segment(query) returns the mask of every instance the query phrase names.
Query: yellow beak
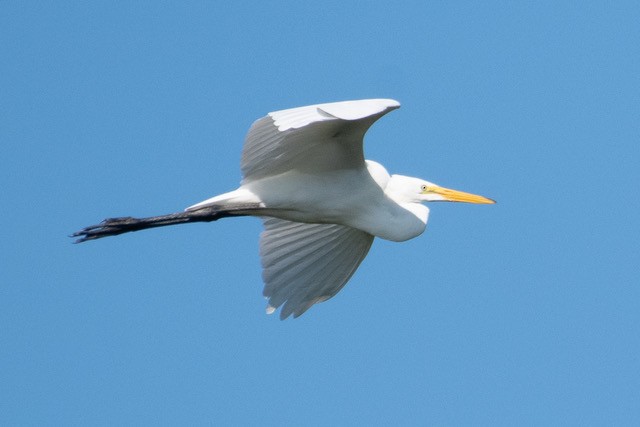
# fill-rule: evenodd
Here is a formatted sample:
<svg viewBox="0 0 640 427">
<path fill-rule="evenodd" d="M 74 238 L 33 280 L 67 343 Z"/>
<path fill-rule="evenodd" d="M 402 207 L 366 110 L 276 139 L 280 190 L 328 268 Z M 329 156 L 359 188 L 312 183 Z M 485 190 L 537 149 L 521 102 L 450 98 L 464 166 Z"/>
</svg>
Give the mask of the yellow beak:
<svg viewBox="0 0 640 427">
<path fill-rule="evenodd" d="M 494 200 L 478 195 L 473 194 L 447 188 L 435 186 L 431 186 L 426 189 L 425 192 L 433 193 L 441 195 L 446 201 L 459 202 L 473 203 L 478 204 L 492 204 L 496 203 Z"/>
</svg>

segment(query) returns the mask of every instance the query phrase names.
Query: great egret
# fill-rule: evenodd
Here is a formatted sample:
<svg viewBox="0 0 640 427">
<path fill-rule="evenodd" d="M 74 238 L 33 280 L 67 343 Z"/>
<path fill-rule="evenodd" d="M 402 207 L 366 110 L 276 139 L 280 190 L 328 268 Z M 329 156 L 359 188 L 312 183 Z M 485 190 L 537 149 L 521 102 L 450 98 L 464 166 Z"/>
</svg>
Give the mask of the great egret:
<svg viewBox="0 0 640 427">
<path fill-rule="evenodd" d="M 445 188 L 421 179 L 399 175 L 390 175 L 381 164 L 363 158 L 363 135 L 377 119 L 400 106 L 397 101 L 388 99 L 371 99 L 321 104 L 273 112 L 255 122 L 248 132 L 242 154 L 241 167 L 243 179 L 239 188 L 192 205 L 183 212 L 147 218 L 110 218 L 73 234 L 81 242 L 148 228 L 191 222 L 207 222 L 230 216 L 257 216 L 263 219 L 264 229 L 260 237 L 260 249 L 265 287 L 263 293 L 268 300 L 267 313 L 272 313 L 281 306 L 280 318 L 298 317 L 315 304 L 331 298 L 346 284 L 368 252 L 375 237 L 400 242 L 416 237 L 425 231 L 429 210 L 422 202 L 443 201 L 478 203 L 496 203 L 488 198 Z"/>
</svg>

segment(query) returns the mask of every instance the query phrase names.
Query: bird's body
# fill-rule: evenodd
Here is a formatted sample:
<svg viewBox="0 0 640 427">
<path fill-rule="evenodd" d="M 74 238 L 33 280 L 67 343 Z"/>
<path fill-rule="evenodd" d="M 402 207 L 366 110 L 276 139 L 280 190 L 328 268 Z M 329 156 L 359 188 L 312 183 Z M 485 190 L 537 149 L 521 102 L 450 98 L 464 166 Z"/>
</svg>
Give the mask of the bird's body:
<svg viewBox="0 0 640 427">
<path fill-rule="evenodd" d="M 388 194 L 385 190 L 400 176 L 390 176 L 381 164 L 368 160 L 361 167 L 336 171 L 332 174 L 310 173 L 291 171 L 272 177 L 267 177 L 245 183 L 238 189 L 212 198 L 187 208 L 187 211 L 194 211 L 205 207 L 243 205 L 255 203 L 260 205 L 259 215 L 297 222 L 310 223 L 338 224 L 364 231 L 374 236 L 393 241 L 404 241 L 420 235 L 425 229 L 429 210 L 426 206 L 401 200 L 394 200 L 394 193 Z"/>
<path fill-rule="evenodd" d="M 280 317 L 299 316 L 314 304 L 332 297 L 345 285 L 366 255 L 375 237 L 396 241 L 405 241 L 424 233 L 430 210 L 421 203 L 431 201 L 460 201 L 474 203 L 495 203 L 487 198 L 444 188 L 417 178 L 389 174 L 381 164 L 364 159 L 363 140 L 365 132 L 379 117 L 400 106 L 396 100 L 376 99 L 315 105 L 274 112 L 254 123 L 247 136 L 241 162 L 243 181 L 238 189 L 211 198 L 187 208 L 185 212 L 141 219 L 127 217 L 108 219 L 97 225 L 88 227 L 75 234 L 82 241 L 148 228 L 190 222 L 213 221 L 226 216 L 250 215 L 263 218 L 265 227 L 260 240 L 260 252 L 263 266 L 264 294 L 269 300 L 267 312 L 271 313 L 282 306 Z"/>
</svg>

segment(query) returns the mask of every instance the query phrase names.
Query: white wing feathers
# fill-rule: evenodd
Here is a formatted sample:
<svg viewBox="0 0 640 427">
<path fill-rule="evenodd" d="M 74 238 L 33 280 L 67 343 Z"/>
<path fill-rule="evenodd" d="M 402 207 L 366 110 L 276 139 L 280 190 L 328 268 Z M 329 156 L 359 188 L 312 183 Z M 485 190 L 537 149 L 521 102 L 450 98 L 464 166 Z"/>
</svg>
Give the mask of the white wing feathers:
<svg viewBox="0 0 640 427">
<path fill-rule="evenodd" d="M 282 320 L 292 315 L 298 317 L 314 304 L 331 298 L 345 285 L 366 255 L 375 237 L 360 230 L 333 224 L 309 224 L 293 222 L 272 218 L 264 218 L 265 229 L 260 237 L 260 253 L 263 267 L 264 295 L 269 301 L 266 313 L 271 313 L 284 304 L 280 314 Z"/>
<path fill-rule="evenodd" d="M 369 127 L 378 119 L 388 112 L 401 106 L 397 101 L 386 99 L 375 99 L 321 104 L 273 112 L 255 122 L 248 132 L 243 149 L 241 164 L 244 184 L 292 171 L 326 174 L 339 169 L 364 168 L 363 138 Z M 292 315 L 297 318 L 314 304 L 331 298 L 346 284 L 366 255 L 374 239 L 372 235 L 356 229 L 334 224 L 312 224 L 292 222 L 273 218 L 264 218 L 265 229 L 260 238 L 260 253 L 263 267 L 264 295 L 269 301 L 266 313 L 271 313 L 281 306 L 280 318 L 284 319 Z"/>
<path fill-rule="evenodd" d="M 348 101 L 313 105 L 283 110 L 269 113 L 268 115 L 272 118 L 276 127 L 282 132 L 287 130 L 300 128 L 312 123 L 317 122 L 340 119 L 350 121 L 362 119 L 382 113 L 385 113 L 400 106 L 397 101 L 388 99 L 370 99 L 368 100 Z"/>
<path fill-rule="evenodd" d="M 378 118 L 400 106 L 399 102 L 388 99 L 373 99 L 322 104 L 290 109 L 269 113 L 269 115 L 256 121 L 248 132 L 242 154 L 241 168 L 245 182 L 279 174 L 294 169 L 311 172 L 316 171 L 327 171 L 343 168 L 363 167 L 364 158 L 362 143 L 365 132 Z"/>
</svg>

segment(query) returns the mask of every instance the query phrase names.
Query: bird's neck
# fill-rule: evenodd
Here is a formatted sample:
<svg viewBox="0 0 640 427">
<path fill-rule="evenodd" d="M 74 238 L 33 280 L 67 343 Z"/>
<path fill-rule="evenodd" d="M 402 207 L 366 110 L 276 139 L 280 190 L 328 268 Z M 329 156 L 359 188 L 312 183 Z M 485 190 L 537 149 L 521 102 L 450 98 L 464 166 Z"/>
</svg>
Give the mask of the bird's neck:
<svg viewBox="0 0 640 427">
<path fill-rule="evenodd" d="M 383 206 L 378 206 L 375 210 L 375 218 L 368 220 L 362 224 L 355 224 L 356 228 L 364 230 L 377 237 L 387 240 L 401 242 L 417 237 L 424 232 L 428 218 L 429 210 L 426 206 L 418 203 L 398 203 L 386 197 Z"/>
</svg>

